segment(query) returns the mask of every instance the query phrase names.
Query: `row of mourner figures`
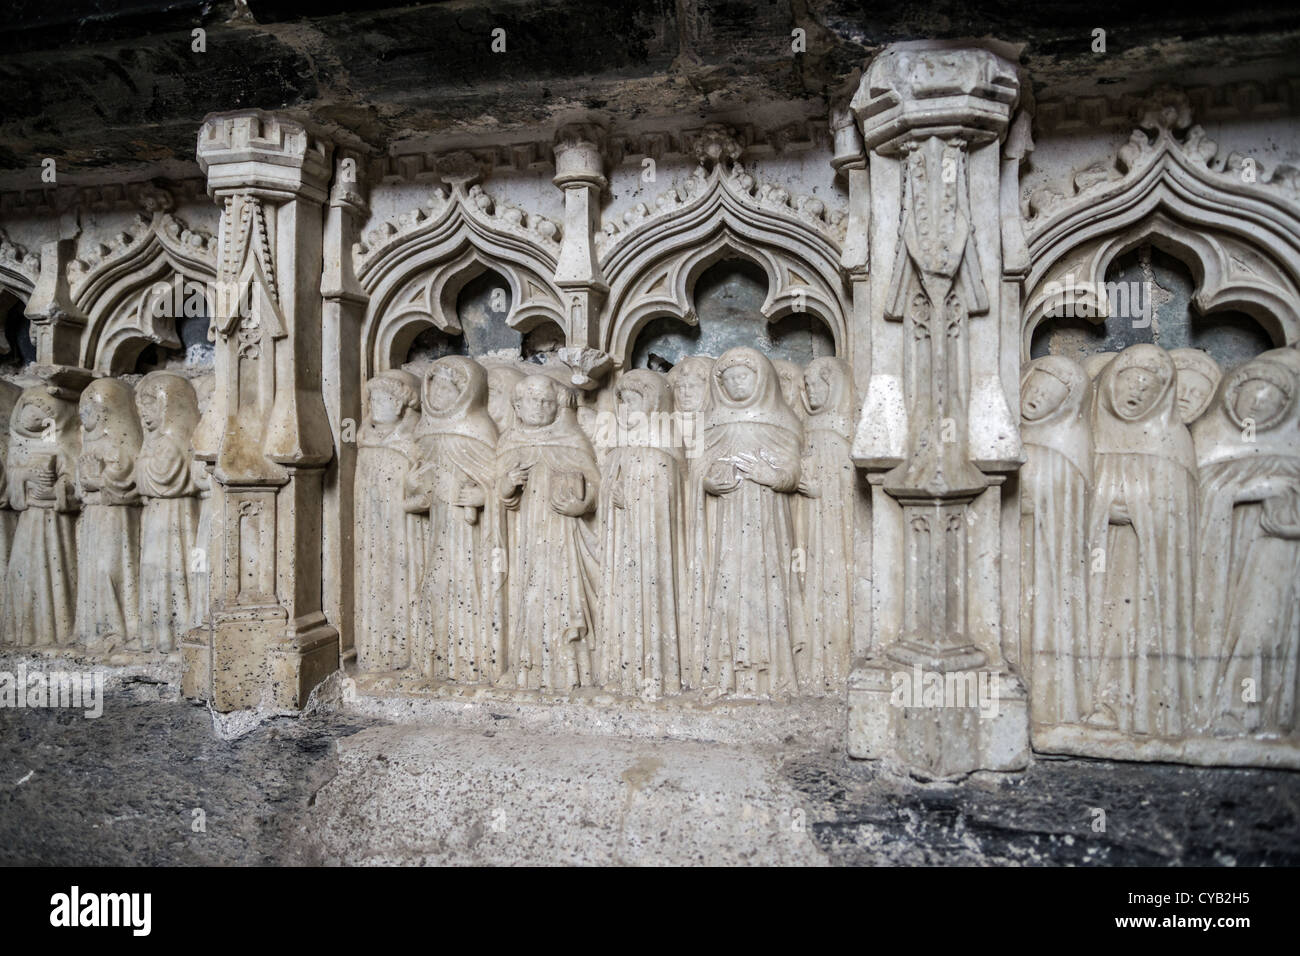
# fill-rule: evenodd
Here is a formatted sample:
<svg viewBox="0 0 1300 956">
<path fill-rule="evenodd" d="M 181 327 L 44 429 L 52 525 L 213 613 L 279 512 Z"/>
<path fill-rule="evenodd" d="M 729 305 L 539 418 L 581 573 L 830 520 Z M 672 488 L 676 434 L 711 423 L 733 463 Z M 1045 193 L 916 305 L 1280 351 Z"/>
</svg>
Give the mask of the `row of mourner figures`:
<svg viewBox="0 0 1300 956">
<path fill-rule="evenodd" d="M 592 401 L 582 403 L 564 375 L 547 366 L 492 365 L 453 355 L 433 362 L 422 379 L 395 369 L 368 381 L 366 420 L 358 435 L 355 630 L 359 669 L 370 672 L 406 671 L 427 679 L 565 693 L 584 686 L 647 699 L 696 690 L 704 695 L 777 698 L 831 693 L 844 686 L 851 660 L 854 527 L 866 498 L 849 456 L 858 403 L 849 366 L 834 357 L 816 358 L 804 368 L 738 347 L 717 358 L 685 357 L 668 372 L 629 369 Z"/>
<path fill-rule="evenodd" d="M 7 455 L 1 456 L 0 557 L 5 587 L 0 598 L 0 644 L 19 647 L 75 645 L 106 655 L 117 651 L 172 652 L 184 632 L 200 623 L 207 612 L 208 574 L 203 548 L 209 484 L 206 470 L 194 461 L 190 440 L 200 414 L 195 389 L 185 377 L 167 372 L 152 372 L 132 387 L 119 379 L 93 380 L 75 402 L 56 387 L 37 386 L 22 390 L 0 381 L 0 412 L 10 410 Z"/>
<path fill-rule="evenodd" d="M 1141 344 L 1116 354 L 1091 355 L 1083 365 L 1058 355 L 1035 359 L 1023 371 L 1021 416 L 1029 463 L 1020 471 L 1022 530 L 1021 667 L 1029 683 L 1035 726 L 1080 725 L 1140 736 L 1183 738 L 1196 735 L 1286 737 L 1300 733 L 1300 370 L 1300 352 L 1290 347 L 1268 351 L 1226 373 L 1204 352 Z"/>
</svg>

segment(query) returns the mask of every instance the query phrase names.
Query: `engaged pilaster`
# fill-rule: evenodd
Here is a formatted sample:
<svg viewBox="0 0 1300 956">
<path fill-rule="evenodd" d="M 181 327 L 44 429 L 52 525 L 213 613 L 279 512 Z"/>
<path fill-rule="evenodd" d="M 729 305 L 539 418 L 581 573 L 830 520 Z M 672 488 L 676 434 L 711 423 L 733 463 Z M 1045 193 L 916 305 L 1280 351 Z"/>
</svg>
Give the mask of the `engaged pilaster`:
<svg viewBox="0 0 1300 956">
<path fill-rule="evenodd" d="M 186 671 L 199 675 L 186 688 L 204 687 L 218 711 L 262 706 L 285 710 L 301 708 L 313 686 L 339 666 L 339 635 L 322 614 L 322 480 L 335 446 L 322 397 L 321 309 L 322 209 L 332 171 L 332 145 L 293 120 L 254 110 L 209 116 L 199 133 L 198 162 L 207 175 L 209 193 L 221 207 L 217 303 L 210 333 L 216 344 L 216 384 L 210 406 L 194 437 L 197 456 L 213 464 L 213 537 L 209 547 L 213 588 L 209 643 L 206 650 L 189 643 L 184 656 Z"/>
<path fill-rule="evenodd" d="M 845 249 L 869 249 L 870 378 L 852 455 L 871 481 L 873 509 L 872 577 L 874 593 L 871 650 L 850 678 L 849 752 L 856 757 L 893 757 L 914 773 L 937 777 L 1024 766 L 1028 751 L 1024 688 L 1002 658 L 1003 628 L 1015 626 L 1017 615 L 1004 601 L 1002 576 L 1003 506 L 1000 485 L 1023 458 L 1012 408 L 1017 360 L 1004 361 L 1018 346 L 1018 300 L 1004 250 L 1002 145 L 1020 92 L 1014 66 L 988 50 L 899 46 L 874 59 L 850 105 L 862 132 L 871 192 L 869 221 L 850 224 L 867 235 L 850 237 Z"/>
</svg>

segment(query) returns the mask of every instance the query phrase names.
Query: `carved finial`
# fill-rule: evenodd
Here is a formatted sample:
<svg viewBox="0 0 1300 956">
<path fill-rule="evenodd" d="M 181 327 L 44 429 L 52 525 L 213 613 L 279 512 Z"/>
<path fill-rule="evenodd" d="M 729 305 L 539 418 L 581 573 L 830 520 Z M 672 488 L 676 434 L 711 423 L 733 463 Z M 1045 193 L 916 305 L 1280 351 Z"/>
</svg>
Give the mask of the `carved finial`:
<svg viewBox="0 0 1300 956">
<path fill-rule="evenodd" d="M 709 124 L 699 131 L 694 143 L 694 152 L 700 164 L 710 171 L 717 166 L 729 167 L 740 158 L 743 148 L 730 128 L 719 124 Z"/>
<path fill-rule="evenodd" d="M 440 178 L 455 190 L 460 191 L 477 182 L 482 178 L 482 169 L 477 159 L 469 151 L 459 150 L 439 156 L 435 162 L 435 167 Z"/>
</svg>

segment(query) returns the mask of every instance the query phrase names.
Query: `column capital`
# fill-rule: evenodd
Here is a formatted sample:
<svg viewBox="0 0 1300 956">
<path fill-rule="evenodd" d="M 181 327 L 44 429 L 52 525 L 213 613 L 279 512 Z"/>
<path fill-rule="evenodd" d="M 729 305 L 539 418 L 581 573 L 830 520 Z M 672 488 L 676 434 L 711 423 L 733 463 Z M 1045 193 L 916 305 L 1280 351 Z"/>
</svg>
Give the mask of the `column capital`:
<svg viewBox="0 0 1300 956">
<path fill-rule="evenodd" d="M 590 185 L 602 189 L 606 186 L 603 151 L 606 139 L 606 129 L 597 123 L 584 122 L 566 124 L 557 131 L 553 148 L 556 168 L 556 174 L 553 181 L 556 186 L 563 188 L 571 184 Z"/>
<path fill-rule="evenodd" d="M 255 190 L 266 193 L 269 197 L 300 198 L 318 202 L 326 201 L 332 170 L 331 159 L 333 144 L 297 121 L 277 114 L 254 109 L 208 115 L 202 124 L 198 138 L 197 157 L 200 168 L 206 173 L 209 193 L 214 199 L 231 192 Z"/>
<path fill-rule="evenodd" d="M 1003 137 L 1021 90 L 1015 65 L 991 51 L 977 48 L 917 48 L 897 46 L 889 48 L 872 61 L 849 105 L 860 124 L 865 148 L 887 155 L 896 153 L 910 141 L 938 136 L 946 139 L 959 138 L 975 147 Z"/>
</svg>

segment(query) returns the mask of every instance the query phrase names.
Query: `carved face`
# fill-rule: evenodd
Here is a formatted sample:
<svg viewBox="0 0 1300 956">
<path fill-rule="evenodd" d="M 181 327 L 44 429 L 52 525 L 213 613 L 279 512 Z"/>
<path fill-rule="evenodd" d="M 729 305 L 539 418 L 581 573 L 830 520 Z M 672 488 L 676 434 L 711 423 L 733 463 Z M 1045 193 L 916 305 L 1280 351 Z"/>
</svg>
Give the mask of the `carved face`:
<svg viewBox="0 0 1300 956">
<path fill-rule="evenodd" d="M 52 418 L 50 411 L 37 401 L 28 401 L 22 408 L 19 414 L 19 424 L 21 429 L 29 433 L 39 433 L 45 428 L 45 424 Z"/>
<path fill-rule="evenodd" d="M 787 367 L 778 367 L 778 375 L 782 394 L 788 404 L 794 407 L 798 400 L 798 385 L 795 372 Z"/>
<path fill-rule="evenodd" d="M 812 410 L 817 411 L 825 407 L 830 399 L 830 380 L 825 374 L 811 370 L 804 373 L 804 384 L 809 406 Z"/>
<path fill-rule="evenodd" d="M 137 401 L 141 422 L 145 430 L 151 432 L 156 431 L 160 424 L 162 415 L 162 403 L 156 391 L 148 390 L 142 390 L 137 396 Z"/>
<path fill-rule="evenodd" d="M 1131 419 L 1139 418 L 1152 408 L 1159 397 L 1161 390 L 1160 378 L 1153 371 L 1141 366 L 1131 366 L 1120 370 L 1116 376 L 1114 389 L 1116 409 L 1122 416 Z"/>
<path fill-rule="evenodd" d="M 444 368 L 438 370 L 435 374 L 427 389 L 426 397 L 432 410 L 440 412 L 444 411 L 451 407 L 459 397 L 463 386 L 453 371 L 449 369 Z"/>
<path fill-rule="evenodd" d="M 1023 419 L 1028 422 L 1036 422 L 1051 414 L 1058 409 L 1068 396 L 1069 390 L 1068 386 L 1058 378 L 1040 369 L 1035 369 L 1029 376 L 1022 391 L 1021 412 Z"/>
<path fill-rule="evenodd" d="M 674 399 L 677 409 L 684 412 L 690 412 L 699 411 L 703 406 L 707 391 L 707 377 L 699 375 L 683 375 L 674 383 Z"/>
<path fill-rule="evenodd" d="M 83 401 L 80 405 L 78 411 L 83 430 L 88 434 L 93 433 L 99 426 L 105 417 L 102 405 L 96 401 Z"/>
<path fill-rule="evenodd" d="M 742 402 L 752 397 L 757 381 L 756 373 L 746 365 L 736 364 L 724 369 L 721 376 L 721 382 L 723 389 L 731 400 L 737 402 Z"/>
<path fill-rule="evenodd" d="M 402 415 L 405 404 L 391 390 L 384 388 L 371 389 L 370 398 L 370 413 L 372 422 L 378 425 L 385 425 L 398 422 Z"/>
<path fill-rule="evenodd" d="M 525 425 L 532 427 L 542 427 L 555 422 L 558 412 L 558 401 L 554 384 L 545 378 L 533 377 L 516 386 L 515 412 Z"/>
<path fill-rule="evenodd" d="M 645 397 L 639 389 L 633 388 L 620 388 L 619 393 L 619 398 L 620 404 L 630 412 L 638 412 L 645 411 L 646 407 L 646 401 Z"/>
<path fill-rule="evenodd" d="M 1182 420 L 1187 424 L 1200 414 L 1215 386 L 1207 377 L 1191 368 L 1182 368 L 1177 372 L 1176 391 L 1176 399 Z"/>
<path fill-rule="evenodd" d="M 1249 379 L 1238 387 L 1234 405 L 1234 410 L 1239 421 L 1253 420 L 1257 423 L 1270 420 L 1282 410 L 1286 397 L 1282 390 L 1275 385 L 1262 379 Z"/>
</svg>

